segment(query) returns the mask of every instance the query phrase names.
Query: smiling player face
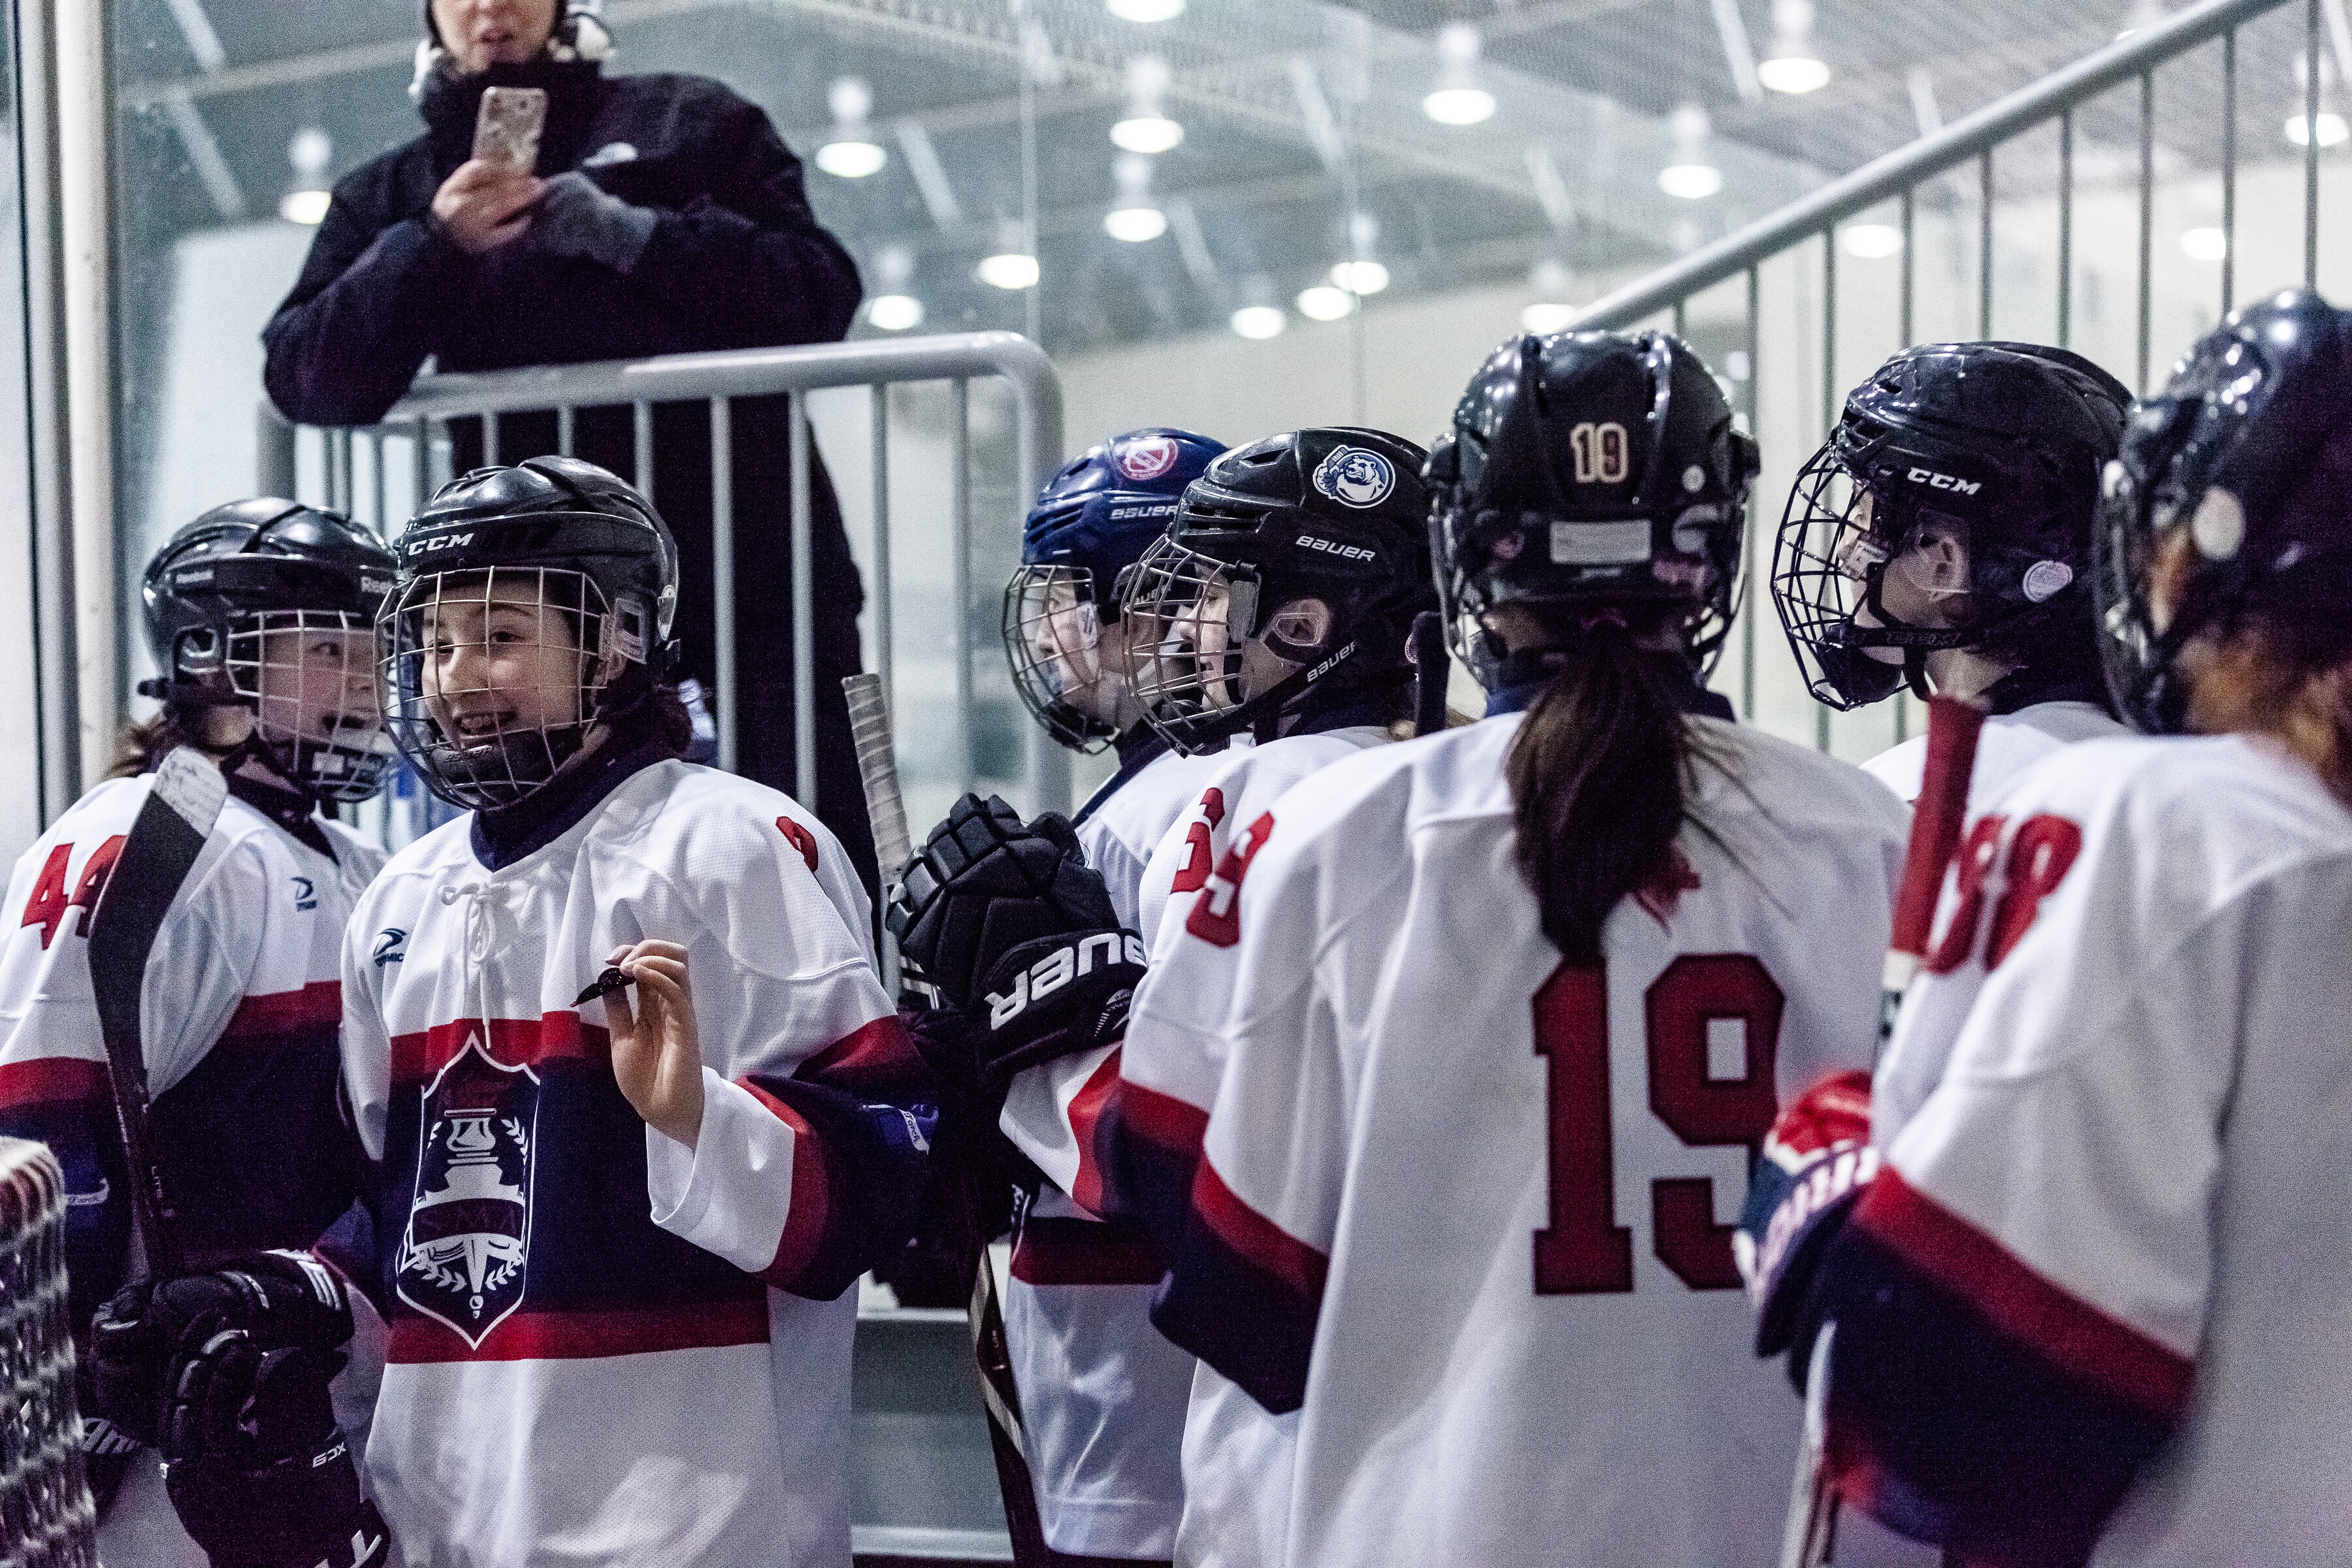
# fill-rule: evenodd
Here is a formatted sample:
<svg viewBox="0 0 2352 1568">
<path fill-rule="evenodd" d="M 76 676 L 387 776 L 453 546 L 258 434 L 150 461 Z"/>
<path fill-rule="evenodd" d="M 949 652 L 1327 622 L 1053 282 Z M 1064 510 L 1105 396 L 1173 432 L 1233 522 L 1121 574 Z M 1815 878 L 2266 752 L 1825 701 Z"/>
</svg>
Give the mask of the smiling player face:
<svg viewBox="0 0 2352 1568">
<path fill-rule="evenodd" d="M 492 584 L 471 595 L 458 589 L 423 612 L 421 686 L 430 715 L 440 729 L 461 744 L 489 742 L 504 732 L 565 727 L 578 721 L 582 658 L 572 616 L 542 603 L 537 594 L 520 585 L 512 593 Z"/>
<path fill-rule="evenodd" d="M 257 714 L 266 732 L 369 747 L 383 725 L 373 634 L 362 627 L 328 626 L 273 629 L 263 634 Z"/>
</svg>

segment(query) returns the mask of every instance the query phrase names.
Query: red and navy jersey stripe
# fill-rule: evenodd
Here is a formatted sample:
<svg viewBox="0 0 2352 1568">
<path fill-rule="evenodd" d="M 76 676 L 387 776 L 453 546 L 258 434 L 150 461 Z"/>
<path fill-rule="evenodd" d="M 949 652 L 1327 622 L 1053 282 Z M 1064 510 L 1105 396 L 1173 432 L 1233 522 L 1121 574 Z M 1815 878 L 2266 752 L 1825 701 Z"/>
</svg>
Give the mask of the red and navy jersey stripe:
<svg viewBox="0 0 2352 1568">
<path fill-rule="evenodd" d="M 1843 1494 L 1891 1526 L 1974 1563 L 2011 1568 L 2068 1568 L 2086 1562 L 2104 1526 L 2143 1466 L 2174 1431 L 2190 1397 L 2193 1362 L 2055 1285 L 2010 1254 L 1996 1239 L 1886 1169 L 1877 1177 L 1825 1248 L 1806 1304 L 1791 1366 L 1804 1366 L 1818 1325 L 1832 1320 L 1830 1466 Z"/>
<path fill-rule="evenodd" d="M 1308 1366 L 1328 1269 L 1326 1254 L 1291 1236 L 1236 1195 L 1205 1158 L 1199 1163 L 1185 1227 L 1175 1252 L 1171 1280 L 1152 1310 L 1152 1321 L 1167 1337 L 1213 1367 L 1276 1415 L 1298 1409 L 1304 1401 Z"/>
</svg>

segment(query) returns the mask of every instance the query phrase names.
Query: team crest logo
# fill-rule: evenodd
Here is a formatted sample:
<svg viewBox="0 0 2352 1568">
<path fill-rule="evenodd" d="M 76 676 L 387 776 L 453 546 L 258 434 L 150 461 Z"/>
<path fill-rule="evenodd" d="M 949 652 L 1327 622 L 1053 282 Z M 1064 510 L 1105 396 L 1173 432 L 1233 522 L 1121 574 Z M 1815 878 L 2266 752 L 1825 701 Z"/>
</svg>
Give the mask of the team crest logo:
<svg viewBox="0 0 2352 1568">
<path fill-rule="evenodd" d="M 380 932 L 373 947 L 372 955 L 374 965 L 380 968 L 388 963 L 404 962 L 406 931 L 397 928 L 387 928 Z"/>
<path fill-rule="evenodd" d="M 402 1242 L 397 1275 L 400 1298 L 478 1347 L 519 1306 L 524 1294 L 540 1080 L 530 1068 L 501 1066 L 486 1054 L 477 1033 L 423 1091 L 419 1156 L 409 1219 Z"/>
<path fill-rule="evenodd" d="M 1178 445 L 1171 437 L 1159 436 L 1142 437 L 1125 443 L 1116 450 L 1115 463 L 1121 474 L 1129 480 L 1142 482 L 1155 479 L 1166 474 L 1175 466 L 1179 454 Z"/>
<path fill-rule="evenodd" d="M 1312 473 L 1312 483 L 1318 491 L 1348 507 L 1361 509 L 1377 505 L 1391 494 L 1397 479 L 1391 461 L 1375 451 L 1346 445 L 1334 448 Z"/>
</svg>

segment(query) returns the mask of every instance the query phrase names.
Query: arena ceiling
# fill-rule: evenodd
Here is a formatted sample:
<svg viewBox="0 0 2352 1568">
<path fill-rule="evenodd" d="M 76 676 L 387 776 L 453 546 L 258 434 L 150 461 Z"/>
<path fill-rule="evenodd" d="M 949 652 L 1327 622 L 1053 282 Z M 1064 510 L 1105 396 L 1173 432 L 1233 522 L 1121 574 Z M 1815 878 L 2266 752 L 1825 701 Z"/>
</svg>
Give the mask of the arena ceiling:
<svg viewBox="0 0 2352 1568">
<path fill-rule="evenodd" d="M 1821 0 L 1809 32 L 1830 82 L 1802 97 L 1759 89 L 1753 72 L 1792 17 L 1763 0 L 1366 0 L 1349 8 L 1301 0 L 1194 0 L 1172 21 L 1119 21 L 1097 0 L 609 0 L 619 70 L 693 70 L 716 75 L 765 106 L 803 158 L 834 139 L 828 86 L 846 76 L 869 84 L 868 137 L 886 161 L 864 179 L 809 173 L 817 212 L 858 254 L 872 295 L 894 290 L 922 300 L 926 330 L 1034 324 L 1055 353 L 1223 325 L 1247 303 L 1283 308 L 1359 254 L 1386 268 L 1389 298 L 1541 277 L 1544 295 L 1586 299 L 1598 276 L 1668 258 L 2104 44 L 2164 6 L 2117 0 Z M 289 162 L 298 132 L 327 132 L 330 179 L 416 132 L 406 88 L 417 31 L 402 0 L 131 0 L 117 10 L 125 251 L 134 276 L 189 229 L 270 218 L 304 179 Z M 1167 62 L 1160 114 L 1182 125 L 1181 143 L 1150 159 L 1148 200 L 1167 219 L 1163 233 L 1133 244 L 1106 235 L 1104 214 L 1118 204 L 1112 125 L 1133 115 L 1130 65 L 1141 54 Z M 2275 125 L 2292 100 L 2300 6 L 2242 51 L 2246 123 Z M 1481 54 L 1471 73 L 1496 110 L 1476 125 L 1436 124 L 1422 106 L 1443 71 L 1445 26 L 1475 26 Z M 2219 79 L 2206 70 L 2158 105 L 2166 166 L 2205 159 L 2217 137 Z M 2078 165 L 2091 180 L 2135 170 L 2137 96 L 2126 93 L 2085 120 Z M 974 276 L 982 258 L 1024 247 L 1033 185 L 1039 287 L 1007 292 Z M 1696 198 L 1663 192 L 1660 170 L 1692 162 L 1719 171 L 1720 189 Z"/>
</svg>

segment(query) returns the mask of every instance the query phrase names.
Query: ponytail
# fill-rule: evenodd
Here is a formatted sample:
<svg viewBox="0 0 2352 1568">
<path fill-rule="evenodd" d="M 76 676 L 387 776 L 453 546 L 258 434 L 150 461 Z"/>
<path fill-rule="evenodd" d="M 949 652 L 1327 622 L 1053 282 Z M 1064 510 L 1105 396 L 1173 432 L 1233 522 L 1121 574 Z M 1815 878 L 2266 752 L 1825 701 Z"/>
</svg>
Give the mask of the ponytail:
<svg viewBox="0 0 2352 1568">
<path fill-rule="evenodd" d="M 147 720 L 125 721 L 118 732 L 113 758 L 105 775 L 106 779 L 129 778 L 154 772 L 170 752 L 180 746 L 198 744 L 198 731 L 189 723 L 190 714 L 169 703 Z"/>
<path fill-rule="evenodd" d="M 1643 649 L 1622 621 L 1610 613 L 1565 644 L 1542 655 L 1552 679 L 1527 711 L 1506 766 L 1514 805 L 1517 864 L 1539 904 L 1543 931 L 1572 964 L 1599 963 L 1603 922 L 1621 900 L 1665 868 L 1683 822 L 1687 769 L 1693 742 L 1681 698 L 1690 677 L 1683 654 Z"/>
</svg>

